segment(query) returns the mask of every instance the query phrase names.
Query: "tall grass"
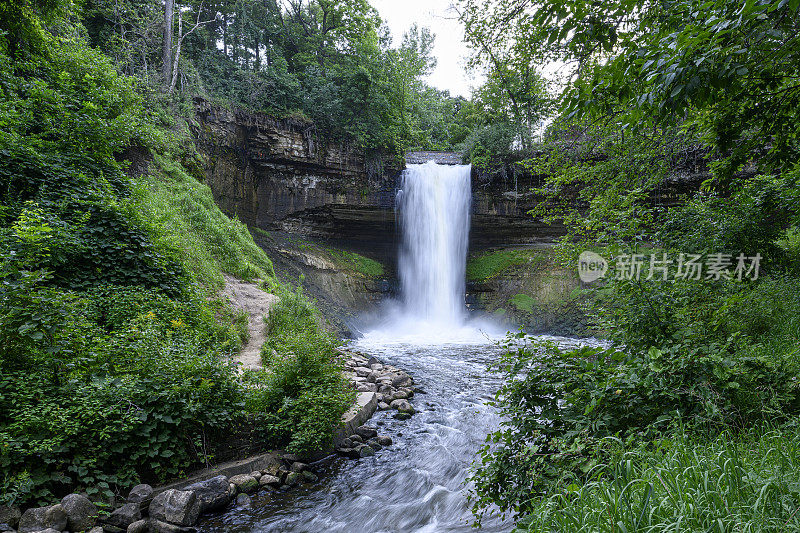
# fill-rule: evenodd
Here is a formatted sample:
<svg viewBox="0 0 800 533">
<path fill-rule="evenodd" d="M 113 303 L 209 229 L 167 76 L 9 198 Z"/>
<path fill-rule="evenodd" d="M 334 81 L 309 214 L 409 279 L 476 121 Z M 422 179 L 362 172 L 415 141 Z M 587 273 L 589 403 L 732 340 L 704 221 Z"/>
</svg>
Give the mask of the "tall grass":
<svg viewBox="0 0 800 533">
<path fill-rule="evenodd" d="M 691 440 L 681 433 L 676 437 L 633 449 L 626 449 L 620 445 L 607 463 L 596 468 L 590 481 L 580 485 L 574 484 L 541 500 L 531 513 L 518 524 L 518 531 L 539 532 L 642 532 L 649 533 L 693 531 L 716 532 L 800 532 L 800 426 L 793 424 L 777 429 L 755 428 L 735 438 L 725 434 L 709 442 Z"/>
<path fill-rule="evenodd" d="M 174 250 L 199 282 L 213 288 L 220 288 L 223 284 L 222 271 L 246 280 L 257 278 L 265 279 L 274 277 L 273 265 L 265 252 L 254 243 L 245 225 L 224 215 L 215 203 L 210 189 L 187 174 L 181 166 L 165 157 L 155 155 L 156 164 L 160 167 L 161 175 L 141 178 L 136 191 L 149 219 L 160 232 L 159 238 L 161 243 Z"/>
</svg>

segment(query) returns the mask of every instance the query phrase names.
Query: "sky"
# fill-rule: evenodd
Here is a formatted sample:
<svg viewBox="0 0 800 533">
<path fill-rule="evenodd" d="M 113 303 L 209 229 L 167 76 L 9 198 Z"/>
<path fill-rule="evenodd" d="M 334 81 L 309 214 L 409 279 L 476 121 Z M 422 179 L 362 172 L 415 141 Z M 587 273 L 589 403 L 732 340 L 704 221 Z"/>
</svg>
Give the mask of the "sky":
<svg viewBox="0 0 800 533">
<path fill-rule="evenodd" d="M 450 8 L 453 0 L 370 0 L 370 4 L 377 9 L 380 15 L 392 33 L 394 46 L 400 45 L 403 35 L 414 23 L 429 28 L 436 36 L 433 53 L 437 60 L 437 67 L 428 77 L 427 81 L 430 85 L 443 90 L 449 90 L 451 94 L 469 97 L 473 86 L 479 85 L 479 81 L 474 74 L 467 72 L 465 66 L 466 60 L 469 55 L 469 49 L 463 42 L 463 28 L 457 19 L 457 15 Z"/>
</svg>

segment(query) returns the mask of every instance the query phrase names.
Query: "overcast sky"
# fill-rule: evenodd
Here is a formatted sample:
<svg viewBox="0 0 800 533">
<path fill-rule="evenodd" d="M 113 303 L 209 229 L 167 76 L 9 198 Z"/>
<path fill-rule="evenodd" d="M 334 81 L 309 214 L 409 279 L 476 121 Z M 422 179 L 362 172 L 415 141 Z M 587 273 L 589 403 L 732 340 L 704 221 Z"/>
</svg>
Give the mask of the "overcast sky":
<svg viewBox="0 0 800 533">
<path fill-rule="evenodd" d="M 427 80 L 429 84 L 440 89 L 447 89 L 454 95 L 470 96 L 472 86 L 479 85 L 474 77 L 465 71 L 465 62 L 470 52 L 463 42 L 463 29 L 454 11 L 449 10 L 453 0 L 370 0 L 371 4 L 379 11 L 381 17 L 391 30 L 395 47 L 401 42 L 403 33 L 415 23 L 430 28 L 435 35 L 434 54 L 437 60 L 437 66 Z"/>
</svg>

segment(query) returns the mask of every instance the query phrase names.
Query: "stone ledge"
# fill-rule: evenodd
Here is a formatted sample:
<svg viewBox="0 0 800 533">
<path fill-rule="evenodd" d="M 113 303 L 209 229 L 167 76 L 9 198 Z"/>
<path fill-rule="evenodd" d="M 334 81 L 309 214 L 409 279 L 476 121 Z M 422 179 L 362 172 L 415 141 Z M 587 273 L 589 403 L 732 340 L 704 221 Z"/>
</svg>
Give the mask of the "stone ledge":
<svg viewBox="0 0 800 533">
<path fill-rule="evenodd" d="M 378 403 L 377 393 L 373 392 L 360 392 L 353 405 L 342 417 L 341 424 L 334 432 L 334 447 L 339 446 L 342 440 L 354 434 L 356 429 L 370 419 L 376 410 Z"/>
</svg>

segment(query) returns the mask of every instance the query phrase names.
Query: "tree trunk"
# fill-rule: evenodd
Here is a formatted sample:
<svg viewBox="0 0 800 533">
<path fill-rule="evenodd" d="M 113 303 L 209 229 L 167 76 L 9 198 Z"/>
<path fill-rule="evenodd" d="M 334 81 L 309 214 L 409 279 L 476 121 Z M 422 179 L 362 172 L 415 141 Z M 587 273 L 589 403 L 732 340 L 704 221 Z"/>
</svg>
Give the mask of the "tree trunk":
<svg viewBox="0 0 800 533">
<path fill-rule="evenodd" d="M 172 52 L 173 30 L 174 6 L 174 0 L 165 0 L 164 25 L 163 60 L 163 69 L 162 71 L 165 85 L 169 84 L 171 80 L 172 70 Z"/>
<path fill-rule="evenodd" d="M 178 13 L 178 37 L 176 50 L 170 84 L 169 87 L 169 93 L 172 94 L 175 88 L 178 76 L 180 55 L 183 37 L 182 32 L 182 14 L 180 10 Z"/>
</svg>

